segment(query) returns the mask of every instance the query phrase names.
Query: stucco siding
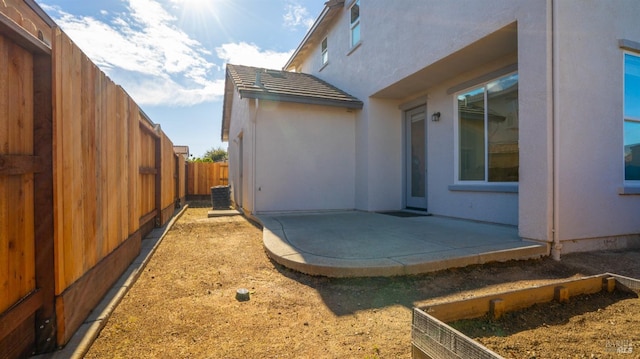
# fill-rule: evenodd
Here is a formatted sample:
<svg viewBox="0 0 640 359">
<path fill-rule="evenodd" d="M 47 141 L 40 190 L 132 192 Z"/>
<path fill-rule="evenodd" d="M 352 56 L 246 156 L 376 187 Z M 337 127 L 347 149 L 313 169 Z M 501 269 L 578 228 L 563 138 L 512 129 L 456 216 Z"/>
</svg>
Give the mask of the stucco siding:
<svg viewBox="0 0 640 359">
<path fill-rule="evenodd" d="M 507 6 L 499 0 L 467 1 L 455 5 L 440 1 L 408 0 L 401 4 L 379 0 L 361 1 L 361 46 L 350 50 L 348 2 L 327 34 L 330 62 L 322 68 L 320 50 L 311 51 L 303 64 L 302 71 L 314 74 L 364 100 L 365 106 L 356 128 L 357 148 L 357 208 L 367 210 L 398 209 L 404 207 L 404 162 L 403 113 L 397 106 L 419 96 L 428 95 L 427 116 L 436 111 L 442 112 L 442 120 L 435 124 L 427 119 L 428 210 L 435 214 L 517 225 L 526 216 L 521 230 L 526 237 L 547 239 L 549 199 L 539 194 L 549 192 L 547 132 L 548 83 L 546 74 L 550 73 L 546 50 L 547 30 L 547 1 L 513 1 Z M 519 83 L 527 98 L 524 108 L 529 110 L 522 121 L 528 121 L 527 130 L 542 136 L 523 142 L 531 147 L 521 164 L 532 177 L 525 181 L 522 191 L 532 205 L 519 214 L 524 205 L 518 200 L 519 194 L 463 192 L 451 191 L 447 188 L 454 183 L 454 160 L 453 95 L 446 94 L 447 88 L 515 62 L 522 62 L 526 69 L 519 69 L 530 84 Z M 518 48 L 530 46 L 522 55 L 511 55 L 485 63 L 479 63 L 462 73 L 454 69 L 444 82 L 424 87 L 395 99 L 373 96 L 380 90 L 401 82 L 440 60 L 513 23 L 517 23 Z M 390 22 L 389 18 L 402 20 Z"/>
<path fill-rule="evenodd" d="M 347 5 L 327 35 L 329 51 L 329 64 L 321 69 L 321 54 L 318 46 L 304 61 L 301 71 L 311 73 L 349 92 L 360 99 L 364 99 L 400 79 L 410 75 L 460 49 L 515 21 L 527 22 L 533 21 L 542 8 L 542 16 L 546 7 L 546 0 L 518 0 L 510 1 L 507 6 L 503 0 L 475 0 L 459 1 L 454 4 L 438 0 L 404 0 L 400 3 L 386 0 L 366 0 L 361 2 L 360 10 L 362 42 L 361 46 L 352 51 L 349 45 L 349 14 Z"/>
<path fill-rule="evenodd" d="M 427 120 L 428 210 L 434 214 L 497 223 L 513 225 L 518 225 L 519 199 L 518 193 L 487 192 L 451 190 L 452 185 L 462 183 L 455 180 L 455 167 L 457 154 L 455 146 L 456 94 L 447 94 L 448 89 L 511 64 L 518 61 L 516 56 L 509 56 L 479 67 L 470 72 L 452 78 L 428 90 L 427 111 L 428 116 Z M 436 122 L 430 121 L 430 115 L 434 112 L 441 112 L 440 121 Z M 520 116 L 520 124 L 524 120 Z M 523 87 L 521 82 L 518 87 Z"/>
<path fill-rule="evenodd" d="M 253 210 L 253 194 L 251 189 L 253 181 L 254 167 L 253 157 L 254 129 L 252 119 L 255 119 L 255 104 L 254 100 L 246 99 L 241 99 L 238 93 L 234 91 L 232 108 L 233 110 L 230 124 L 229 137 L 229 181 L 232 193 L 232 198 L 235 204 L 240 207 L 251 213 Z"/>
<path fill-rule="evenodd" d="M 294 104 L 281 102 L 260 101 L 256 126 L 257 139 L 256 144 L 256 207 L 255 212 L 322 210 L 349 210 L 355 208 L 355 125 L 354 112 L 341 108 Z"/>
<path fill-rule="evenodd" d="M 566 240 L 640 233 L 640 196 L 618 194 L 618 189 L 624 185 L 623 172 L 623 50 L 618 47 L 618 38 L 640 42 L 640 27 L 637 20 L 640 15 L 640 2 L 632 0 L 600 1 L 591 0 L 556 1 L 556 31 L 559 81 L 558 92 L 558 142 L 557 152 L 558 170 L 558 215 L 557 232 L 560 240 Z"/>
<path fill-rule="evenodd" d="M 406 178 L 406 148 L 404 112 L 419 100 L 426 104 L 427 206 L 432 214 L 514 225 L 518 225 L 520 237 L 542 241 L 563 240 L 566 251 L 622 246 L 640 238 L 640 195 L 619 193 L 625 185 L 623 154 L 623 50 L 619 45 L 620 38 L 640 44 L 640 2 L 633 0 L 466 0 L 452 2 L 437 0 L 361 0 L 360 13 L 361 44 L 351 49 L 349 34 L 349 6 L 353 2 L 348 0 L 325 35 L 328 42 L 329 62 L 321 65 L 320 44 L 302 56 L 300 70 L 314 75 L 363 100 L 364 108 L 347 116 L 351 121 L 336 120 L 331 112 L 322 111 L 317 115 L 341 123 L 325 134 L 337 143 L 335 152 L 346 150 L 347 137 L 351 137 L 349 156 L 339 166 L 350 167 L 346 177 L 354 182 L 345 192 L 353 208 L 370 211 L 400 209 L 405 206 Z M 518 114 L 519 180 L 512 193 L 459 186 L 465 182 L 456 180 L 456 93 L 466 86 L 506 68 L 518 70 Z M 329 185 L 307 192 L 300 186 L 261 195 L 265 208 L 272 207 L 279 197 L 290 207 L 300 198 L 322 208 L 336 207 L 337 199 L 318 197 L 318 193 L 335 184 L 332 178 L 323 178 Z M 297 126 L 286 130 L 304 133 L 317 124 L 294 120 Z M 296 158 L 277 167 L 286 171 L 296 167 L 304 178 L 303 166 L 294 166 Z M 271 116 L 268 121 L 272 130 L 282 127 L 284 119 Z M 261 141 L 289 138 L 282 133 L 271 133 Z M 433 112 L 441 112 L 440 122 L 429 121 Z M 287 158 L 285 148 L 278 148 L 276 153 Z M 554 255 L 563 248 L 556 245 Z M 304 158 L 318 155 L 304 153 Z"/>
<path fill-rule="evenodd" d="M 551 32 L 552 20 L 551 7 L 531 5 L 526 8 L 526 15 L 521 13 L 518 23 L 518 63 L 519 85 L 519 145 L 520 149 L 519 156 L 520 161 L 518 203 L 518 217 L 517 222 L 520 236 L 524 238 L 545 241 L 552 241 L 553 209 L 553 119 L 552 53 Z"/>
<path fill-rule="evenodd" d="M 372 145 L 368 147 L 368 159 L 367 177 L 369 178 L 367 187 L 368 205 L 365 209 L 371 211 L 396 210 L 401 209 L 403 205 L 403 151 L 399 150 L 403 148 L 403 124 L 402 112 L 398 109 L 397 101 L 381 99 L 369 99 L 368 106 L 368 130 L 367 137 Z"/>
</svg>

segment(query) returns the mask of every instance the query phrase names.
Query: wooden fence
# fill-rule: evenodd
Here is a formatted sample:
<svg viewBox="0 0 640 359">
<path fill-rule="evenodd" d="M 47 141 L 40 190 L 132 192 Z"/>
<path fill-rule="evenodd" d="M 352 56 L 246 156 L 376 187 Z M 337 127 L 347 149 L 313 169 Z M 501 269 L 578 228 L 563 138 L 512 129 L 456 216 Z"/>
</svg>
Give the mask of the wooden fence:
<svg viewBox="0 0 640 359">
<path fill-rule="evenodd" d="M 148 119 L 126 92 L 102 73 L 32 0 L 0 0 L 0 152 L 0 264 L 0 347 L 0 356 L 11 358 L 49 351 L 67 343 L 77 328 L 139 252 L 142 238 L 156 226 L 165 224 L 186 197 L 186 169 L 184 157 L 175 154 L 170 139 Z"/>
<path fill-rule="evenodd" d="M 187 192 L 189 196 L 197 196 L 210 195 L 210 188 L 215 186 L 224 185 L 228 185 L 228 163 L 224 162 L 209 163 L 205 162 L 189 162 L 187 170 Z"/>
</svg>

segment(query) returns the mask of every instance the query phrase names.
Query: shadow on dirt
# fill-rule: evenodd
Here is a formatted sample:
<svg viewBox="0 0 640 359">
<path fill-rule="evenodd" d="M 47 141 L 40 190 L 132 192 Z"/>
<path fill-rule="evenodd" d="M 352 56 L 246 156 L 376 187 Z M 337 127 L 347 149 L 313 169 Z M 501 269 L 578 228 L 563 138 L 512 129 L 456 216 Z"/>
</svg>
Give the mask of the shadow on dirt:
<svg viewBox="0 0 640 359">
<path fill-rule="evenodd" d="M 546 257 L 545 259 L 476 265 L 457 269 L 452 269 L 421 275 L 389 277 L 349 278 L 332 278 L 306 275 L 289 269 L 272 261 L 274 265 L 282 275 L 314 289 L 320 294 L 328 308 L 338 316 L 347 315 L 360 311 L 399 305 L 410 308 L 430 299 L 467 291 L 521 281 L 549 280 L 567 278 L 579 273 L 574 269 Z"/>
</svg>

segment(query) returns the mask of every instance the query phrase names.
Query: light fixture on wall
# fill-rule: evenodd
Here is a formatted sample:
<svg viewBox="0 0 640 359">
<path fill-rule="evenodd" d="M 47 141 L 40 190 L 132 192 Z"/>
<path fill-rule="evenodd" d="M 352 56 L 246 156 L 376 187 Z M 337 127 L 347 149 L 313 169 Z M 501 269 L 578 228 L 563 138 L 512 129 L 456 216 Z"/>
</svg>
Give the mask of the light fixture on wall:
<svg viewBox="0 0 640 359">
<path fill-rule="evenodd" d="M 439 112 L 434 112 L 432 115 L 431 120 L 434 122 L 436 122 L 440 120 L 441 113 Z"/>
</svg>

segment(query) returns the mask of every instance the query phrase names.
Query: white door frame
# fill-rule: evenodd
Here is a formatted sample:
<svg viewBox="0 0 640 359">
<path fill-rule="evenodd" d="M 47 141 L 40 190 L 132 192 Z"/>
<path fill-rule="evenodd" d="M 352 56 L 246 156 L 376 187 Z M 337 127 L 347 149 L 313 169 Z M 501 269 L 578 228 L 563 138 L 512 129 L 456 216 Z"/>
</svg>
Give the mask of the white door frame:
<svg viewBox="0 0 640 359">
<path fill-rule="evenodd" d="M 404 168 L 405 186 L 405 207 L 408 208 L 427 211 L 427 143 L 426 145 L 427 131 L 426 104 L 418 107 L 405 111 L 403 115 L 404 119 L 403 124 L 405 128 L 405 147 L 404 152 L 405 164 Z M 413 124 L 422 120 L 422 136 L 419 134 L 412 133 Z M 415 140 L 419 141 L 417 148 L 411 143 Z M 415 153 L 416 149 L 419 153 Z"/>
</svg>

